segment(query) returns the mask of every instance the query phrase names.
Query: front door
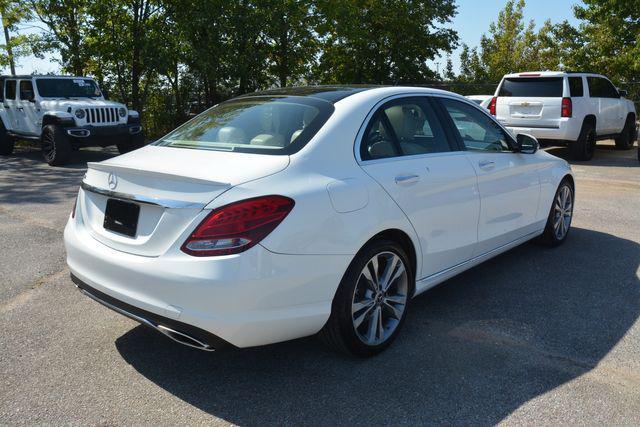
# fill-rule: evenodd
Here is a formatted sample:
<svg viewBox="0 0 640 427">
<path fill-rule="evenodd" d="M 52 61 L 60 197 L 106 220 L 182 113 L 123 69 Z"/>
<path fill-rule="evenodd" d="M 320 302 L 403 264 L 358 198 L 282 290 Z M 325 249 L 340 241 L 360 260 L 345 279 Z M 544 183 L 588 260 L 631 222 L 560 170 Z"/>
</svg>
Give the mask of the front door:
<svg viewBox="0 0 640 427">
<path fill-rule="evenodd" d="M 499 125 L 490 116 L 473 105 L 449 98 L 441 98 L 441 103 L 451 119 L 460 139 L 466 148 L 466 156 L 477 175 L 481 201 L 480 217 L 478 227 L 478 244 L 474 255 L 481 255 L 507 244 L 538 230 L 539 226 L 536 222 L 536 216 L 540 194 L 540 185 L 537 165 L 531 155 L 512 152 L 513 141 Z"/>
<path fill-rule="evenodd" d="M 379 183 L 405 213 L 419 236 L 423 265 L 422 272 L 417 272 L 417 279 L 425 278 L 469 259 L 473 254 L 477 241 L 477 228 L 480 205 L 476 175 L 464 152 L 456 149 L 455 142 L 448 138 L 428 99 L 423 97 L 399 98 L 382 105 L 369 122 L 360 145 L 360 158 L 363 169 Z"/>
</svg>

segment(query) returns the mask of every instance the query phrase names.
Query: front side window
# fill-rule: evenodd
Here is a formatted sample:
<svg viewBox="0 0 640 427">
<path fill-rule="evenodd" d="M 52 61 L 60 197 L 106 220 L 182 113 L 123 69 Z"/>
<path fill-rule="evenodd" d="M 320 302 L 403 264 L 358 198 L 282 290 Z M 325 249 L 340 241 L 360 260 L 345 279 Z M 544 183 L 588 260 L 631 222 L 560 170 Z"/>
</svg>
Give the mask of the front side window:
<svg viewBox="0 0 640 427">
<path fill-rule="evenodd" d="M 69 98 L 98 97 L 102 95 L 97 85 L 92 79 L 82 78 L 37 78 L 36 85 L 40 96 L 46 98 Z"/>
<path fill-rule="evenodd" d="M 382 158 L 435 153 L 451 151 L 446 135 L 433 110 L 427 100 L 419 98 L 409 98 L 389 102 L 380 108 L 373 117 L 368 126 L 361 144 L 360 152 L 362 160 L 370 160 Z"/>
<path fill-rule="evenodd" d="M 236 98 L 217 105 L 195 117 L 155 143 L 156 145 L 181 148 L 230 151 L 266 154 L 290 154 L 298 150 L 308 142 L 324 124 L 335 109 L 330 102 L 310 97 L 277 97 L 259 96 Z"/>
<path fill-rule="evenodd" d="M 33 86 L 31 81 L 29 80 L 21 80 L 19 85 L 20 97 L 21 100 L 29 100 L 33 99 Z"/>
<path fill-rule="evenodd" d="M 477 151 L 494 151 L 503 152 L 512 151 L 510 147 L 508 137 L 498 124 L 481 111 L 475 107 L 459 101 L 443 98 L 441 101 L 443 105 L 453 122 L 463 143 L 468 150 Z"/>
<path fill-rule="evenodd" d="M 16 98 L 16 80 L 7 80 L 5 84 L 5 98 L 9 100 L 15 100 Z"/>
</svg>

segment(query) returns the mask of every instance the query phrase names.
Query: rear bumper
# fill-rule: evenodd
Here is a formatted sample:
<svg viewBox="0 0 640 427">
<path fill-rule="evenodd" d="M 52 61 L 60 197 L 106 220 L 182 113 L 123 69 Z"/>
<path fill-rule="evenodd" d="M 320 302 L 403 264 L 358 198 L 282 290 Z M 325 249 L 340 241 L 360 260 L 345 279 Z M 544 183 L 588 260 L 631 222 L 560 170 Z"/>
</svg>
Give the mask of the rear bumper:
<svg viewBox="0 0 640 427">
<path fill-rule="evenodd" d="M 141 124 L 119 124 L 108 126 L 92 126 L 68 127 L 64 129 L 67 135 L 72 141 L 80 146 L 105 146 L 114 145 L 119 143 L 128 141 L 132 135 L 140 134 L 143 130 Z"/>
<path fill-rule="evenodd" d="M 580 126 L 574 126 L 573 123 L 566 119 L 564 120 L 558 121 L 557 125 L 551 126 L 539 126 L 533 125 L 527 126 L 519 124 L 515 125 L 505 124 L 505 127 L 514 134 L 514 136 L 520 133 L 524 134 L 528 134 L 533 136 L 540 140 L 572 141 L 576 141 L 578 139 L 580 131 Z"/>
<path fill-rule="evenodd" d="M 190 336 L 215 348 L 229 344 L 238 347 L 248 347 L 269 344 L 315 334 L 320 330 L 330 315 L 332 300 L 341 278 L 351 259 L 343 255 L 289 255 L 275 254 L 258 245 L 241 254 L 208 258 L 193 257 L 179 251 L 179 245 L 158 258 L 130 254 L 112 249 L 94 239 L 77 221 L 77 217 L 68 222 L 64 235 L 68 264 L 77 286 L 102 300 L 151 322 L 157 326 L 163 326 Z"/>
</svg>

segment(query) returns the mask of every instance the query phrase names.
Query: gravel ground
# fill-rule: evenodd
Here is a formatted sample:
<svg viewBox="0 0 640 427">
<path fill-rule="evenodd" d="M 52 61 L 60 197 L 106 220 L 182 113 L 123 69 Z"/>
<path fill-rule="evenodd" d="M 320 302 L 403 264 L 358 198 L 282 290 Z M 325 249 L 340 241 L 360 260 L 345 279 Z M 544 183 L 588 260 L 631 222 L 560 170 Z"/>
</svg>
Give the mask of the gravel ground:
<svg viewBox="0 0 640 427">
<path fill-rule="evenodd" d="M 433 424 L 640 425 L 640 168 L 635 151 L 615 152 L 611 144 L 603 143 L 594 161 L 572 165 L 577 177 L 577 199 L 573 228 L 566 244 L 554 250 L 528 243 L 470 270 L 415 299 L 401 336 L 388 351 L 370 360 L 353 360 L 330 352 L 312 338 L 259 348 L 210 354 L 175 344 L 162 336 L 98 305 L 75 290 L 64 262 L 62 233 L 87 161 L 99 161 L 115 154 L 98 150 L 76 152 L 76 163 L 64 168 L 52 168 L 41 162 L 38 153 L 21 147 L 13 157 L 0 160 L 0 424 L 88 424 L 92 425 L 273 424 L 353 424 L 362 425 Z M 551 149 L 552 153 L 565 156 L 565 149 Z"/>
</svg>

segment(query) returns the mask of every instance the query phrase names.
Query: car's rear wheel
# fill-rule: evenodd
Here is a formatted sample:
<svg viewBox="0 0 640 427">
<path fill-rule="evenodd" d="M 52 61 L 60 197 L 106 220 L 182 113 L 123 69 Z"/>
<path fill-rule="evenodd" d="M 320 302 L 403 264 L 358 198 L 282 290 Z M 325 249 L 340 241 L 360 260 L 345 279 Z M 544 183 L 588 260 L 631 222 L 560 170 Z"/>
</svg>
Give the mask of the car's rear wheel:
<svg viewBox="0 0 640 427">
<path fill-rule="evenodd" d="M 44 126 L 41 138 L 41 146 L 44 159 L 50 166 L 60 166 L 66 164 L 70 159 L 72 150 L 70 141 L 62 128 L 54 124 L 51 124 Z"/>
<path fill-rule="evenodd" d="M 628 150 L 632 148 L 634 144 L 635 128 L 635 122 L 632 117 L 629 117 L 626 122 L 624 127 L 620 135 L 615 139 L 615 143 L 616 149 L 621 150 Z"/>
<path fill-rule="evenodd" d="M 14 149 L 14 140 L 7 133 L 6 129 L 0 124 L 0 155 L 6 156 L 11 155 Z"/>
<path fill-rule="evenodd" d="M 587 161 L 592 159 L 594 155 L 596 147 L 596 132 L 594 124 L 588 122 L 584 123 L 577 141 L 569 143 L 569 148 L 571 159 L 578 160 Z"/>
<path fill-rule="evenodd" d="M 143 130 L 138 133 L 130 136 L 128 140 L 124 142 L 117 144 L 117 148 L 120 154 L 123 154 L 135 150 L 144 146 L 145 144 L 145 136 Z"/>
<path fill-rule="evenodd" d="M 539 239 L 540 242 L 549 246 L 557 246 L 563 243 L 567 238 L 570 228 L 573 214 L 574 198 L 574 187 L 568 179 L 564 179 L 559 186 L 554 197 L 553 202 L 548 217 L 544 232 Z"/>
<path fill-rule="evenodd" d="M 405 319 L 413 287 L 414 275 L 405 251 L 399 244 L 388 240 L 378 240 L 369 244 L 358 253 L 350 265 L 341 282 L 334 298 L 331 316 L 320 333 L 320 338 L 333 349 L 361 357 L 373 356 L 388 347 L 398 334 Z"/>
</svg>

